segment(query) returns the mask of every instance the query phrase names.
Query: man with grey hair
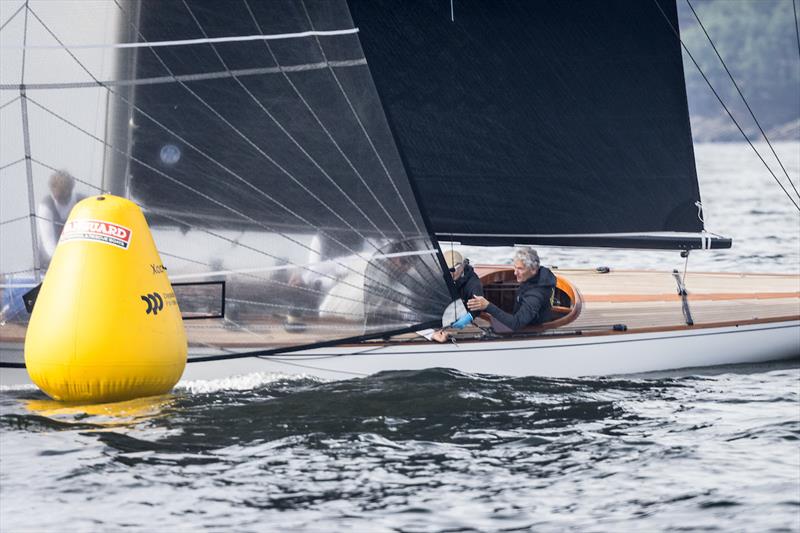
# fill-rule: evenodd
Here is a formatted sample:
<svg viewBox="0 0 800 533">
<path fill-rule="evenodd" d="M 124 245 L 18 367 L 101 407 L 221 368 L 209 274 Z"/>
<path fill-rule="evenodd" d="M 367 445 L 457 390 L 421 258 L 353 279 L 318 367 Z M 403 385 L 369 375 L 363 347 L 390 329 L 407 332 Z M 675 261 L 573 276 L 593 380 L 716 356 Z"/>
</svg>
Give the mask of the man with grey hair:
<svg viewBox="0 0 800 533">
<path fill-rule="evenodd" d="M 75 180 L 71 174 L 64 170 L 57 170 L 48 178 L 49 194 L 42 199 L 37 210 L 37 224 L 38 228 L 40 260 L 42 268 L 47 268 L 62 232 L 65 223 L 72 208 L 79 201 L 85 197 L 74 192 Z"/>
<path fill-rule="evenodd" d="M 467 306 L 470 311 L 478 311 L 485 310 L 502 325 L 513 331 L 517 331 L 527 326 L 541 323 L 545 321 L 552 304 L 552 300 L 556 283 L 556 277 L 548 268 L 540 266 L 539 254 L 532 248 L 520 248 L 515 252 L 513 260 L 515 278 L 519 282 L 512 314 L 504 311 L 481 296 L 477 296 L 467 301 Z"/>
</svg>

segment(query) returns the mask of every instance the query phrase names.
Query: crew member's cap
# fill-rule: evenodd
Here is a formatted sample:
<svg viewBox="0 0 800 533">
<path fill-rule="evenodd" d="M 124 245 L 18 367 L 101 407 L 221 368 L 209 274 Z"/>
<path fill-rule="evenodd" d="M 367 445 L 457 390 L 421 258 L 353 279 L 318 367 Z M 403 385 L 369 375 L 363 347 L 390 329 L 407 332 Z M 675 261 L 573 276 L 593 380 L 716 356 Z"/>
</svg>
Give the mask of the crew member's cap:
<svg viewBox="0 0 800 533">
<path fill-rule="evenodd" d="M 463 263 L 463 257 L 460 253 L 456 251 L 449 250 L 444 252 L 444 256 L 446 264 L 449 269 L 454 269 L 459 265 Z"/>
</svg>

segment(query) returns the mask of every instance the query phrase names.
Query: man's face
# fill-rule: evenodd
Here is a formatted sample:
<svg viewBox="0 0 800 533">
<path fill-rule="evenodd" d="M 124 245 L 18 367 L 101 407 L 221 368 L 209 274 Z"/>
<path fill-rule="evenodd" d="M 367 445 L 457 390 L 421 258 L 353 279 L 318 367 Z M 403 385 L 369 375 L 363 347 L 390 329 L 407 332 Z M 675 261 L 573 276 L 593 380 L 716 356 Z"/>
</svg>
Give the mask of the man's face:
<svg viewBox="0 0 800 533">
<path fill-rule="evenodd" d="M 72 192 L 72 185 L 60 185 L 53 188 L 52 191 L 53 196 L 57 203 L 62 204 L 66 204 L 70 200 Z"/>
<path fill-rule="evenodd" d="M 514 263 L 514 272 L 516 279 L 520 283 L 522 283 L 535 275 L 538 269 L 527 268 L 521 260 L 515 260 Z"/>
</svg>

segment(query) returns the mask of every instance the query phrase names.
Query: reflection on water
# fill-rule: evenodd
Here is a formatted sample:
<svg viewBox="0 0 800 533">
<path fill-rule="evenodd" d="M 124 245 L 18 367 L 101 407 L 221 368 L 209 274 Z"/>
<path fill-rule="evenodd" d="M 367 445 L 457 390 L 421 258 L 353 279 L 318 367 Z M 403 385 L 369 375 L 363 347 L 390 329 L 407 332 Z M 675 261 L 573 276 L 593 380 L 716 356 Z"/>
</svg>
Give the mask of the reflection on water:
<svg viewBox="0 0 800 533">
<path fill-rule="evenodd" d="M 113 403 L 91 404 L 68 402 L 62 402 L 49 399 L 31 399 L 25 400 L 24 405 L 29 413 L 55 420 L 79 419 L 85 422 L 101 426 L 110 425 L 130 425 L 142 422 L 161 415 L 176 399 L 171 395 L 162 395 Z"/>
</svg>

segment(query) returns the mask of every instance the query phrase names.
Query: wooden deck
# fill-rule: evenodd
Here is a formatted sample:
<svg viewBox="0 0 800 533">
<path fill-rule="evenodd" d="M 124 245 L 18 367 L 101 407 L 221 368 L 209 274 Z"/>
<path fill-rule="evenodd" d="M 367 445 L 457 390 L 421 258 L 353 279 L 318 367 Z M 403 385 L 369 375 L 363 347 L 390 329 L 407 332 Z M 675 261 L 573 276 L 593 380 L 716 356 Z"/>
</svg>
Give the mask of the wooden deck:
<svg viewBox="0 0 800 533">
<path fill-rule="evenodd" d="M 621 324 L 625 324 L 629 329 L 678 328 L 687 327 L 676 280 L 672 273 L 645 271 L 613 271 L 605 274 L 590 270 L 557 270 L 557 274 L 570 280 L 582 294 L 584 302 L 582 313 L 571 326 L 577 328 Z M 779 320 L 790 318 L 800 319 L 800 275 L 702 273 L 690 272 L 685 277 L 688 306 L 695 327 L 724 324 Z"/>
<path fill-rule="evenodd" d="M 568 279 L 582 295 L 583 305 L 579 318 L 563 328 L 564 332 L 580 330 L 583 335 L 601 335 L 614 333 L 610 328 L 618 324 L 625 325 L 628 332 L 696 328 L 800 319 L 800 276 L 774 274 L 688 273 L 685 280 L 689 309 L 695 325 L 687 326 L 675 278 L 670 272 L 615 270 L 605 274 L 590 270 L 558 269 L 555 273 Z M 220 345 L 236 349 L 278 347 L 312 343 L 320 341 L 320 330 L 290 332 L 285 329 L 282 318 L 274 317 L 250 324 L 246 330 L 217 320 L 198 320 L 185 322 L 190 345 L 197 348 L 207 347 L 218 354 Z M 24 338 L 24 327 L 6 323 L 0 329 L 0 341 L 7 347 L 21 343 Z M 337 338 L 361 335 L 360 323 L 326 324 Z M 458 336 L 465 339 L 474 338 L 482 332 L 471 325 Z M 408 334 L 398 340 L 427 342 L 416 334 Z M 475 267 L 479 274 L 483 269 L 492 267 Z"/>
</svg>

